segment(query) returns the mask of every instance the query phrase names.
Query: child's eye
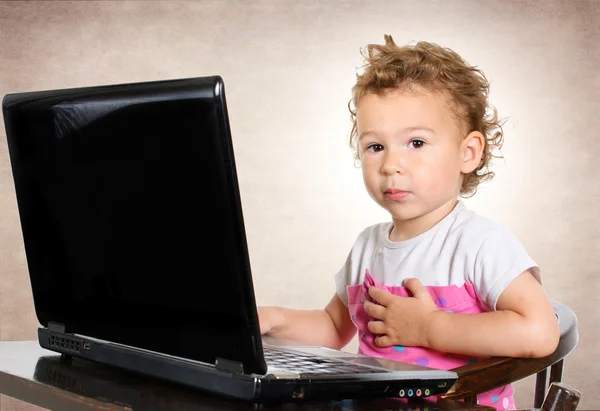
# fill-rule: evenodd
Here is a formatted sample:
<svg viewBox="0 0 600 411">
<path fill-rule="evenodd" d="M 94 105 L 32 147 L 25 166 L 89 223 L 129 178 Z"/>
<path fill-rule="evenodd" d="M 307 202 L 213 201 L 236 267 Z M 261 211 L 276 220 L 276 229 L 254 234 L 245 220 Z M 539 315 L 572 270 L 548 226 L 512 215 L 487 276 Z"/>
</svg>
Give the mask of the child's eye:
<svg viewBox="0 0 600 411">
<path fill-rule="evenodd" d="M 383 146 L 381 144 L 377 144 L 375 143 L 367 146 L 367 150 L 371 152 L 376 152 L 381 151 L 383 150 Z"/>
<path fill-rule="evenodd" d="M 413 148 L 422 148 L 425 144 L 426 143 L 422 140 L 418 139 L 414 139 L 410 141 L 409 145 L 412 145 Z"/>
</svg>

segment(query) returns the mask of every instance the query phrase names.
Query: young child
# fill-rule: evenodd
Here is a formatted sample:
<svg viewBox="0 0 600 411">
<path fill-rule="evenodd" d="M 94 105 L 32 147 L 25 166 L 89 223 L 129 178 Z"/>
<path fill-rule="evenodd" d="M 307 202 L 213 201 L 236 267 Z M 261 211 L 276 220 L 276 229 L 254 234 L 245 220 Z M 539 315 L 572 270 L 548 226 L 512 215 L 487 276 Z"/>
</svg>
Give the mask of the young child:
<svg viewBox="0 0 600 411">
<path fill-rule="evenodd" d="M 359 235 L 343 266 L 335 276 L 336 292 L 324 310 L 295 310 L 282 307 L 259 307 L 261 333 L 306 343 L 342 349 L 359 332 L 359 353 L 437 368 L 450 369 L 490 356 L 543 357 L 555 351 L 559 336 L 558 325 L 551 304 L 540 283 L 540 270 L 521 245 L 507 230 L 467 209 L 459 197 L 474 195 L 479 183 L 494 176 L 488 167 L 495 150 L 501 147 L 503 137 L 495 109 L 488 104 L 489 82 L 478 68 L 468 65 L 456 52 L 423 41 L 413 46 L 398 47 L 390 36 L 385 36 L 385 45 L 369 45 L 366 50 L 364 71 L 357 76 L 349 106 L 353 122 L 350 142 L 361 165 L 364 183 L 370 197 L 391 214 L 391 221 L 368 227 Z M 478 396 L 479 403 L 502 409 L 514 409 L 513 387 L 506 386 Z"/>
</svg>

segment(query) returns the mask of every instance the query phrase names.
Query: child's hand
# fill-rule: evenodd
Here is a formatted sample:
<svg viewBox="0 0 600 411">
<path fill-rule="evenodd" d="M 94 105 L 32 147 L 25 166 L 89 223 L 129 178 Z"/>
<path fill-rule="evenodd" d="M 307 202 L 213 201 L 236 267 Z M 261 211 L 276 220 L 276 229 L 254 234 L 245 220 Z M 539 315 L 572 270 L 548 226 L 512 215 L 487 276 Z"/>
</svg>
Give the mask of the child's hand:
<svg viewBox="0 0 600 411">
<path fill-rule="evenodd" d="M 273 326 L 273 316 L 275 315 L 273 307 L 263 307 L 259 306 L 258 308 L 257 306 L 259 321 L 260 332 L 262 336 L 263 335 L 267 334 L 272 330 Z"/>
<path fill-rule="evenodd" d="M 397 345 L 428 347 L 428 328 L 431 318 L 438 310 L 430 294 L 417 278 L 409 278 L 404 281 L 403 285 L 412 293 L 413 297 L 400 297 L 375 287 L 369 287 L 369 294 L 378 304 L 368 301 L 364 302 L 364 310 L 374 319 L 368 323 L 368 330 L 377 335 L 375 339 L 375 344 L 382 347 Z"/>
</svg>

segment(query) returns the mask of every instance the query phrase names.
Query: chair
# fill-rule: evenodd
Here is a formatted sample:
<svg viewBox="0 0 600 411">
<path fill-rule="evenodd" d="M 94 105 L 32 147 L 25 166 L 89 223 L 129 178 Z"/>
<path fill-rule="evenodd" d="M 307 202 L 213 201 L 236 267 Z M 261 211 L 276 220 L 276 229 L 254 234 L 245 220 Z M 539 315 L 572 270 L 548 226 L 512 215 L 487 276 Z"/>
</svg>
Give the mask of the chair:
<svg viewBox="0 0 600 411">
<path fill-rule="evenodd" d="M 560 335 L 559 344 L 553 354 L 543 358 L 516 358 L 494 357 L 453 369 L 459 376 L 457 381 L 443 398 L 452 401 L 463 399 L 466 404 L 475 404 L 477 394 L 515 382 L 536 373 L 536 382 L 534 404 L 534 408 L 541 408 L 543 403 L 547 388 L 553 383 L 560 383 L 562 379 L 563 364 L 566 356 L 573 351 L 578 342 L 577 319 L 575 313 L 563 304 L 556 302 L 552 302 L 559 323 Z M 551 372 L 548 380 L 548 368 Z"/>
</svg>

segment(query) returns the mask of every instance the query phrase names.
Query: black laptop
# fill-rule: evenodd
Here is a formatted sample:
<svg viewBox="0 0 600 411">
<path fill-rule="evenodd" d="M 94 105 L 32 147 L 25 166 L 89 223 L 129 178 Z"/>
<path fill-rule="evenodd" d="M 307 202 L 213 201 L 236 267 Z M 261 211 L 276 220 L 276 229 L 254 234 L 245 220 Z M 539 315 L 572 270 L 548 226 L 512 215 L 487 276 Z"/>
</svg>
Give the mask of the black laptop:
<svg viewBox="0 0 600 411">
<path fill-rule="evenodd" d="M 65 355 L 79 357 L 208 391 L 249 401 L 429 396 L 447 391 L 457 378 L 455 373 L 317 347 L 288 346 L 263 342 L 259 328 L 223 82 L 219 75 L 184 79 L 8 94 L 3 98 L 3 113 L 36 314 L 41 326 L 38 333 L 40 346 Z"/>
</svg>

